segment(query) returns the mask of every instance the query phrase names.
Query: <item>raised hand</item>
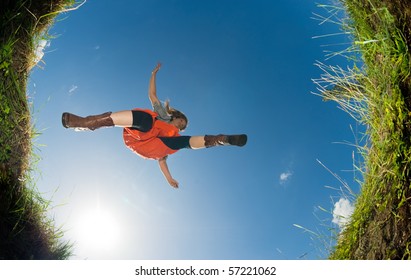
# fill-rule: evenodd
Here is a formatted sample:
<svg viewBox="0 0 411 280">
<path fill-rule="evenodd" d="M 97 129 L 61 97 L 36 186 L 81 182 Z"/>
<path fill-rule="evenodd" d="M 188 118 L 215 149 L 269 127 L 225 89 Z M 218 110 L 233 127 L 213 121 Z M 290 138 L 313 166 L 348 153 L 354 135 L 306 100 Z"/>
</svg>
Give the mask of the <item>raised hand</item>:
<svg viewBox="0 0 411 280">
<path fill-rule="evenodd" d="M 152 74 L 156 74 L 159 70 L 161 68 L 162 64 L 159 62 L 155 68 L 153 69 Z"/>
</svg>

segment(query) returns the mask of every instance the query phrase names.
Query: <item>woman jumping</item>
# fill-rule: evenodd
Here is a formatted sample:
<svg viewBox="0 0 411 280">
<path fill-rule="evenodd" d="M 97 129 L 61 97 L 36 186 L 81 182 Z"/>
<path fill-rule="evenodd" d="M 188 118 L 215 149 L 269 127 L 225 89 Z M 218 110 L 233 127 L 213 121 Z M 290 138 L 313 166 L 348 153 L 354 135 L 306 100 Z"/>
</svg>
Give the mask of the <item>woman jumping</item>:
<svg viewBox="0 0 411 280">
<path fill-rule="evenodd" d="M 188 121 L 187 117 L 181 112 L 170 107 L 167 101 L 164 106 L 157 97 L 156 88 L 156 75 L 162 65 L 159 63 L 152 72 L 149 84 L 149 90 L 148 94 L 153 110 L 143 109 L 137 109 L 115 112 L 109 112 L 98 115 L 84 117 L 80 117 L 66 112 L 62 114 L 62 123 L 65 128 L 73 128 L 77 130 L 93 130 L 103 127 L 123 127 L 123 138 L 126 146 L 135 153 L 144 158 L 158 160 L 160 169 L 170 185 L 175 188 L 178 188 L 178 182 L 172 177 L 167 164 L 167 156 L 172 154 L 183 148 L 194 149 L 207 148 L 217 146 L 235 145 L 240 147 L 245 145 L 247 141 L 247 135 L 243 134 L 239 135 L 226 135 L 182 136 L 178 133 L 187 127 Z"/>
</svg>

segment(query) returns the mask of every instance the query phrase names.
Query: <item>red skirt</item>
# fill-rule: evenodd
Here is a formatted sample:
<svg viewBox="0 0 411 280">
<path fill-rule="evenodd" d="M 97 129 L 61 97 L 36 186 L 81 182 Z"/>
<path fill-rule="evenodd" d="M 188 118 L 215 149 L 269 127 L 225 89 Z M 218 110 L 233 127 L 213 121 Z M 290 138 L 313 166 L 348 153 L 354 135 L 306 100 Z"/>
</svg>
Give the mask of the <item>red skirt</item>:
<svg viewBox="0 0 411 280">
<path fill-rule="evenodd" d="M 142 111 L 150 114 L 153 118 L 153 126 L 151 130 L 146 132 L 142 132 L 132 128 L 124 128 L 123 133 L 123 138 L 125 145 L 135 153 L 143 158 L 157 160 L 163 158 L 168 155 L 173 154 L 179 150 L 174 150 L 165 145 L 158 137 L 171 137 L 180 136 L 178 128 L 166 122 L 156 119 L 157 113 L 147 109 L 133 109 L 135 110 Z"/>
</svg>

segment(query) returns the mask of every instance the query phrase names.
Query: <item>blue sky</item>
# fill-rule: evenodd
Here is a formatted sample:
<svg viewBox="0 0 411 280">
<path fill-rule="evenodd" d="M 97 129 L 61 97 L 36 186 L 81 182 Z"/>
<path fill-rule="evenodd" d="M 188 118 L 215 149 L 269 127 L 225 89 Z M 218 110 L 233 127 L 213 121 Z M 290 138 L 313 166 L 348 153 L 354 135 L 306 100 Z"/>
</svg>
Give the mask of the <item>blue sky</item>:
<svg viewBox="0 0 411 280">
<path fill-rule="evenodd" d="M 338 26 L 313 20 L 313 13 L 327 14 L 312 1 L 292 0 L 270 1 L 221 0 L 201 1 L 177 0 L 106 1 L 88 0 L 80 9 L 59 16 L 50 33 L 53 37 L 46 45 L 41 63 L 32 72 L 29 82 L 29 92 L 36 128 L 42 133 L 36 140 L 40 159 L 35 174 L 39 191 L 54 202 L 50 214 L 66 232 L 65 238 L 75 242 L 73 259 L 315 259 L 325 258 L 323 243 L 331 243 L 328 227 L 334 226 L 332 211 L 341 194 L 327 186 L 339 189 L 342 185 L 317 160 L 339 175 L 355 190 L 352 154 L 355 148 L 335 142 L 355 141 L 350 125 L 356 130 L 356 123 L 334 103 L 324 102 L 312 93 L 317 91 L 311 79 L 319 78 L 321 72 L 314 64 L 317 60 L 324 61 L 325 51 L 348 47 L 332 44 L 347 43 L 348 39 L 340 35 L 318 39 L 312 37 L 339 32 Z M 222 147 L 200 150 L 183 150 L 167 159 L 171 172 L 181 185 L 177 191 L 168 186 L 155 161 L 143 160 L 129 151 L 124 145 L 120 128 L 101 129 L 93 132 L 76 132 L 62 128 L 60 115 L 66 111 L 81 115 L 87 115 L 150 106 L 147 93 L 151 71 L 159 60 L 164 64 L 157 76 L 157 92 L 160 100 L 170 99 L 171 105 L 183 111 L 189 118 L 189 126 L 183 134 L 190 135 L 247 133 L 249 141 L 245 147 Z M 319 241 L 293 224 L 325 235 Z M 348 63 L 337 56 L 325 63 L 344 66 Z M 319 211 L 318 206 L 327 209 L 330 213 Z"/>
</svg>

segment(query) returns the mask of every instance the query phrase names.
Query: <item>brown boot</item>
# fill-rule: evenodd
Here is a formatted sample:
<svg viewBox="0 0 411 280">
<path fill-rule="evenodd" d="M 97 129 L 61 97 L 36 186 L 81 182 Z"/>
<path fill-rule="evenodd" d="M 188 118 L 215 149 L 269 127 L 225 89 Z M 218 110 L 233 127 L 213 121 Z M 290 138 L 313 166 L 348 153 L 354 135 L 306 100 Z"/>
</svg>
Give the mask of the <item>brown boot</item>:
<svg viewBox="0 0 411 280">
<path fill-rule="evenodd" d="M 111 112 L 107 112 L 100 115 L 88 116 L 84 118 L 70 113 L 66 112 L 62 114 L 62 123 L 65 128 L 73 128 L 76 130 L 94 130 L 98 128 L 105 127 L 115 126 L 111 117 Z"/>
<path fill-rule="evenodd" d="M 224 146 L 231 145 L 240 146 L 240 147 L 245 145 L 247 141 L 247 135 L 243 134 L 239 135 L 224 135 L 220 134 L 215 136 L 211 135 L 207 135 L 204 137 L 205 143 L 205 145 L 207 148 L 215 146 Z"/>
</svg>

